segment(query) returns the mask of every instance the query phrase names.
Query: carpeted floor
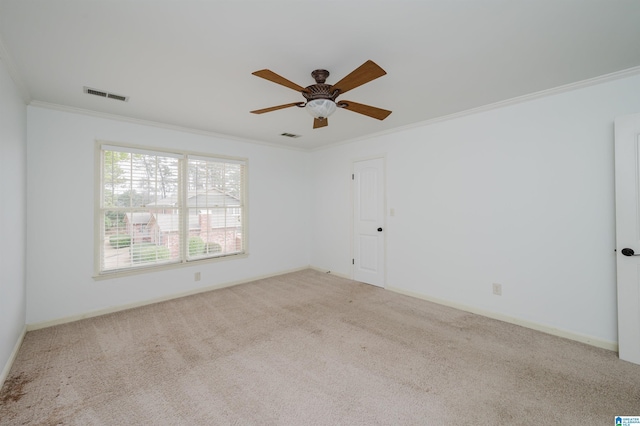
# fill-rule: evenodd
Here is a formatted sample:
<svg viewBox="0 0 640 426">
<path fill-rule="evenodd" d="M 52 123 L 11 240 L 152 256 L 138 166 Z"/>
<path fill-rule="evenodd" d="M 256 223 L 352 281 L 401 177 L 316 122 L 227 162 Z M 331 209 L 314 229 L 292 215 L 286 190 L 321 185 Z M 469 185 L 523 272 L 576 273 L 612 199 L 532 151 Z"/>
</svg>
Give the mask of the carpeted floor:
<svg viewBox="0 0 640 426">
<path fill-rule="evenodd" d="M 613 425 L 615 415 L 640 415 L 640 366 L 618 360 L 615 353 L 314 271 L 307 270 L 28 333 L 0 395 L 0 425 L 26 424 L 63 425 L 254 425 L 370 425 L 374 424 L 465 425 Z"/>
</svg>

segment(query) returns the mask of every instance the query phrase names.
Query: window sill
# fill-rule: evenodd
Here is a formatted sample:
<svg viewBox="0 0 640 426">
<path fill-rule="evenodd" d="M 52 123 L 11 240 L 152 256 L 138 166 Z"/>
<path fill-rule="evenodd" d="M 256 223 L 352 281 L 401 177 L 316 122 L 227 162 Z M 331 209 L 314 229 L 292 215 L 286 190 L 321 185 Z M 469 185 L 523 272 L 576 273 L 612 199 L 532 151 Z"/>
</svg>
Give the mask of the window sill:
<svg viewBox="0 0 640 426">
<path fill-rule="evenodd" d="M 177 263 L 169 263 L 155 266 L 143 267 L 121 270 L 116 270 L 112 272 L 105 272 L 96 274 L 92 277 L 94 281 L 99 281 L 125 277 L 149 273 L 171 270 L 187 267 L 191 267 L 204 264 L 239 259 L 244 259 L 248 257 L 249 253 L 243 253 L 224 256 L 195 260 Z"/>
</svg>

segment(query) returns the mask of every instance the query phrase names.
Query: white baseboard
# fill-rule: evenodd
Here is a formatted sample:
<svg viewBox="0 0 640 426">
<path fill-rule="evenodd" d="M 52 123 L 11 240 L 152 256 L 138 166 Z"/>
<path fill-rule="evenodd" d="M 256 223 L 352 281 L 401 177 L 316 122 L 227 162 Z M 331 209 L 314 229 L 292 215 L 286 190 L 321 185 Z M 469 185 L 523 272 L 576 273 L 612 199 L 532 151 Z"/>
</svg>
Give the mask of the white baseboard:
<svg viewBox="0 0 640 426">
<path fill-rule="evenodd" d="M 147 300 L 128 304 L 115 306 L 79 314 L 36 323 L 26 324 L 26 331 L 36 330 L 53 326 L 72 322 L 88 318 L 104 315 L 134 308 L 162 302 L 201 293 L 233 286 L 294 272 L 310 269 L 309 265 L 304 267 L 282 271 L 275 273 L 252 277 L 247 279 L 223 283 L 182 292 Z"/>
<path fill-rule="evenodd" d="M 313 266 L 309 266 L 309 270 L 310 269 L 320 272 L 329 274 L 334 275 L 341 278 L 349 279 L 353 279 L 348 275 L 339 273 L 329 270 Z"/>
<path fill-rule="evenodd" d="M 603 340 L 565 330 L 552 327 L 545 325 L 481 309 L 444 300 L 405 290 L 395 287 L 388 287 L 386 289 L 397 293 L 425 300 L 442 305 L 509 323 L 560 337 L 565 338 L 616 352 L 618 351 L 618 343 Z"/>
<path fill-rule="evenodd" d="M 200 293 L 233 286 L 294 272 L 310 269 L 348 279 L 352 279 L 350 276 L 310 265 L 302 267 L 254 277 L 242 280 L 227 282 L 139 302 L 107 308 L 80 314 L 37 323 L 27 324 L 24 329 L 11 355 L 0 376 L 0 387 L 6 378 L 16 356 L 26 332 L 107 314 L 166 301 Z M 444 300 L 405 290 L 387 285 L 386 290 L 413 297 L 494 319 L 513 324 L 598 347 L 617 352 L 619 345 L 615 342 L 607 341 L 529 321 Z"/>
<path fill-rule="evenodd" d="M 4 384 L 4 383 L 7 378 L 12 367 L 25 336 L 28 327 L 24 326 L 22 331 L 15 345 L 13 350 L 2 371 L 0 375 L 0 389 Z"/>
</svg>

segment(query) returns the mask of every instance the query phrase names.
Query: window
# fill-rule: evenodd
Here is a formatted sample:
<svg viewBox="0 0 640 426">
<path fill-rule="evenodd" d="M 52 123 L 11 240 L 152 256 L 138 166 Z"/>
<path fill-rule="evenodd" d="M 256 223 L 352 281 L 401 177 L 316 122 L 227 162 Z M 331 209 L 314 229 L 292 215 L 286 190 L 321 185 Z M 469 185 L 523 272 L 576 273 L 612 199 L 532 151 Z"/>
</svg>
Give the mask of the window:
<svg viewBox="0 0 640 426">
<path fill-rule="evenodd" d="M 246 236 L 244 229 L 246 213 L 245 200 L 246 160 L 221 158 L 199 154 L 165 152 L 102 144 L 99 146 L 100 162 L 98 225 L 97 274 L 103 274 L 170 264 L 180 264 L 198 260 L 245 254 Z"/>
</svg>

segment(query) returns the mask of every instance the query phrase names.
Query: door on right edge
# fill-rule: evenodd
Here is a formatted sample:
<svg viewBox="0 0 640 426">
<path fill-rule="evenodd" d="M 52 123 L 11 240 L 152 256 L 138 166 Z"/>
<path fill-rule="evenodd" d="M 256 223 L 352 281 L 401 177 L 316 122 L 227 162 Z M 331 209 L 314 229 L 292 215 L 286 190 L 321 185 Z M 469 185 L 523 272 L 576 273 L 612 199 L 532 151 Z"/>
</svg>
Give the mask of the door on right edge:
<svg viewBox="0 0 640 426">
<path fill-rule="evenodd" d="M 615 119 L 615 178 L 616 212 L 616 237 L 618 317 L 618 333 L 619 357 L 624 360 L 640 364 L 640 113 Z"/>
</svg>

